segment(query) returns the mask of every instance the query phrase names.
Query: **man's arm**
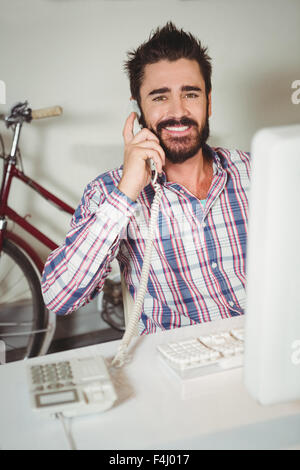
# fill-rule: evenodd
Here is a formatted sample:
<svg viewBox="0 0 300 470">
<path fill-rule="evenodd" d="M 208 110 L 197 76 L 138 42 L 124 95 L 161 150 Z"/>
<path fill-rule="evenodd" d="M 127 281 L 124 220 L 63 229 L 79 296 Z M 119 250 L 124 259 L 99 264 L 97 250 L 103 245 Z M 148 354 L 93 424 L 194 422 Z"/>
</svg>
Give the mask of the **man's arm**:
<svg viewBox="0 0 300 470">
<path fill-rule="evenodd" d="M 45 303 L 48 309 L 58 314 L 67 314 L 86 304 L 98 292 L 103 288 L 104 282 L 111 270 L 110 264 L 117 254 L 120 242 L 126 234 L 127 225 L 136 208 L 137 204 L 133 202 L 115 186 L 110 193 L 107 188 L 112 184 L 106 185 L 100 178 L 87 185 L 80 204 L 74 214 L 71 223 L 71 229 L 67 235 L 64 243 L 50 254 L 45 265 L 42 281 L 42 290 Z"/>
</svg>

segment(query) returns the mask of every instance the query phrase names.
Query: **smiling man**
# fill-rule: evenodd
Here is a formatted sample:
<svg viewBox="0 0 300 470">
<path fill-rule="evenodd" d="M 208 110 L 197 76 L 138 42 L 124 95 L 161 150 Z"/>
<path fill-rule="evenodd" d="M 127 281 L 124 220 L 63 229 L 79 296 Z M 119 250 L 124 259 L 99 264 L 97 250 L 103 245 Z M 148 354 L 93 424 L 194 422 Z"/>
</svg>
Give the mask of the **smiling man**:
<svg viewBox="0 0 300 470">
<path fill-rule="evenodd" d="M 137 97 L 142 113 L 140 121 L 145 130 L 133 138 L 133 125 L 134 115 L 129 116 L 124 129 L 124 139 L 129 148 L 135 145 L 142 150 L 134 153 L 141 154 L 143 159 L 152 158 L 160 171 L 165 170 L 168 180 L 176 181 L 193 190 L 198 197 L 206 194 L 212 180 L 212 159 L 209 153 L 204 151 L 204 145 L 209 135 L 209 117 L 211 113 L 211 92 L 206 93 L 206 86 L 197 61 L 183 58 L 171 62 L 165 59 L 153 64 L 147 64 L 144 69 L 144 77 Z M 119 187 L 126 191 L 124 181 L 128 180 L 128 188 L 133 187 L 137 188 L 137 193 L 128 191 L 128 195 L 135 199 L 141 189 L 136 184 L 136 179 L 125 172 Z M 157 143 L 161 148 L 156 148 L 154 144 L 155 134 L 157 138 Z M 125 151 L 125 164 L 127 163 Z M 146 147 L 147 153 L 143 152 Z"/>
<path fill-rule="evenodd" d="M 124 165 L 99 176 L 87 186 L 81 201 L 72 219 L 71 228 L 64 243 L 50 255 L 45 266 L 42 287 L 46 306 L 59 314 L 65 314 L 77 309 L 93 298 L 102 289 L 113 259 L 118 259 L 121 271 L 131 293 L 135 298 L 139 286 L 152 203 L 155 191 L 151 181 L 151 173 L 147 160 L 152 158 L 158 171 L 162 194 L 147 289 L 139 325 L 140 334 L 152 333 L 160 329 L 169 329 L 243 314 L 245 303 L 245 265 L 247 230 L 248 197 L 250 165 L 248 153 L 220 148 L 211 148 L 207 144 L 211 111 L 211 62 L 206 50 L 194 36 L 176 28 L 173 23 L 167 23 L 165 27 L 158 29 L 136 50 L 129 53 L 125 66 L 129 76 L 132 99 L 136 100 L 141 110 L 140 122 L 142 129 L 134 135 L 135 112 L 129 115 L 124 126 Z"/>
</svg>

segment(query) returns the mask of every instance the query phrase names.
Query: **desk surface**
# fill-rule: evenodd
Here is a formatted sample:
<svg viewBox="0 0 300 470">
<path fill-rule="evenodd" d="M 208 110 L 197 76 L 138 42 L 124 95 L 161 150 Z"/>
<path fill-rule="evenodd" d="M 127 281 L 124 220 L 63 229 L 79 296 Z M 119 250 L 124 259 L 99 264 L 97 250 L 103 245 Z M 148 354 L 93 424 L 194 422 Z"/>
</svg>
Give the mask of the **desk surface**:
<svg viewBox="0 0 300 470">
<path fill-rule="evenodd" d="M 118 400 L 112 409 L 100 414 L 72 419 L 71 428 L 78 449 L 265 449 L 300 449 L 300 402 L 267 406 L 261 406 L 250 397 L 243 384 L 243 369 L 241 368 L 203 377 L 183 385 L 176 377 L 171 375 L 161 363 L 156 352 L 156 345 L 175 339 L 190 336 L 196 336 L 200 328 L 202 333 L 204 325 L 197 325 L 134 339 L 131 349 L 134 359 L 114 376 Z M 68 449 L 68 445 L 61 422 L 32 412 L 27 386 L 25 362 L 17 362 L 0 366 L 0 449 Z M 47 360 L 67 358 L 75 355 L 100 354 L 110 360 L 116 354 L 119 340 L 98 345 L 46 356 Z M 26 362 L 42 362 L 46 358 L 36 358 Z"/>
</svg>

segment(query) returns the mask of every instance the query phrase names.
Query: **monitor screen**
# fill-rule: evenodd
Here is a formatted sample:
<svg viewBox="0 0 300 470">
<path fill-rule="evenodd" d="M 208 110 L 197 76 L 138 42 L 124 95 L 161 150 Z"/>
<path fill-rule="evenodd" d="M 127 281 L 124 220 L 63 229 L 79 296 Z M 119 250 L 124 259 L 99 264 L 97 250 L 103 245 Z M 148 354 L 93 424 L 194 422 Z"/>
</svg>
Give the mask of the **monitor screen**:
<svg viewBox="0 0 300 470">
<path fill-rule="evenodd" d="M 263 404 L 283 402 L 300 399 L 300 124 L 281 127 L 263 129 L 256 133 L 252 142 L 252 170 L 249 206 L 249 234 L 247 250 L 247 294 L 245 324 L 245 385 L 251 395 Z"/>
</svg>

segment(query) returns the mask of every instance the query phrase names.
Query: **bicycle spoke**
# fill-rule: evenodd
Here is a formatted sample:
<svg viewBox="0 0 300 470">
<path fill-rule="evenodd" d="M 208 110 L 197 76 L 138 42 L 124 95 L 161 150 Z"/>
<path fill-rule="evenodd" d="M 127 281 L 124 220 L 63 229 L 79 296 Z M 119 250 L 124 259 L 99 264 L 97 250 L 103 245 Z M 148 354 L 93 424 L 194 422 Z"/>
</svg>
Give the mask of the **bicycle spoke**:
<svg viewBox="0 0 300 470">
<path fill-rule="evenodd" d="M 6 304 L 4 305 L 11 304 L 16 304 L 17 302 L 15 301 L 16 295 L 12 291 L 9 297 L 8 294 L 2 298 L 2 302 L 1 302 L 0 306 Z M 20 300 L 18 300 L 19 303 L 26 300 L 28 297 L 30 291 L 28 290 L 26 290 L 27 296 L 26 295 L 25 297 L 23 292 L 19 295 L 21 295 Z"/>
<path fill-rule="evenodd" d="M 40 282 L 31 264 L 25 254 L 11 242 L 5 240 L 1 254 L 0 261 L 0 337 L 4 342 L 6 346 L 12 354 L 8 354 L 6 358 L 8 362 L 25 358 L 33 354 L 37 354 L 42 343 L 42 339 L 47 331 L 44 321 L 45 311 L 41 296 L 40 287 Z"/>
<path fill-rule="evenodd" d="M 5 278 L 9 277 L 10 273 L 11 273 L 15 266 L 12 264 L 8 271 L 6 269 L 5 274 Z M 1 284 L 4 280 L 4 277 L 0 279 L 0 286 Z M 0 256 L 3 257 L 3 254 Z M 1 257 L 0 260 L 1 262 Z M 3 261 L 2 262 L 4 265 Z"/>
<path fill-rule="evenodd" d="M 5 277 L 0 282 L 0 286 L 1 304 L 8 304 L 16 300 L 16 298 L 21 299 L 26 299 L 30 297 L 30 290 L 29 286 L 24 285 L 24 276 L 22 272 L 15 266 L 17 265 L 12 265 L 7 272 Z M 6 288 L 9 284 L 10 286 L 8 292 L 5 292 Z M 22 289 L 18 291 L 18 286 Z"/>
</svg>

